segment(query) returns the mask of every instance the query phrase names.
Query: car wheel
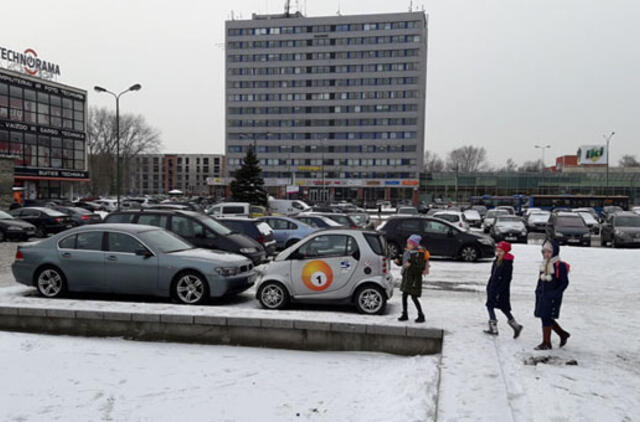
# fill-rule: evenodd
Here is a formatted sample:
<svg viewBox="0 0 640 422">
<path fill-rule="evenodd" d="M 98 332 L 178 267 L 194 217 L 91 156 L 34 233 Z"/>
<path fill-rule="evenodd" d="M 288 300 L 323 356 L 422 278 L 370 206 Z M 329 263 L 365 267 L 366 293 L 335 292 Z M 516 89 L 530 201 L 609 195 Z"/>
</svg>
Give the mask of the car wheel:
<svg viewBox="0 0 640 422">
<path fill-rule="evenodd" d="M 266 281 L 260 287 L 257 296 L 259 301 L 263 308 L 268 309 L 283 309 L 289 304 L 289 294 L 286 288 L 281 283 L 273 281 Z"/>
<path fill-rule="evenodd" d="M 389 242 L 387 246 L 388 253 L 390 258 L 394 259 L 400 255 L 400 247 L 394 242 Z"/>
<path fill-rule="evenodd" d="M 203 276 L 195 272 L 190 271 L 188 272 L 184 272 L 178 275 L 173 286 L 173 295 L 180 303 L 192 305 L 203 303 L 209 296 L 208 286 L 206 281 Z"/>
<path fill-rule="evenodd" d="M 292 239 L 288 241 L 287 241 L 285 245 L 285 249 L 288 248 L 293 245 L 299 241 L 298 239 Z"/>
<path fill-rule="evenodd" d="M 380 287 L 373 285 L 366 285 L 361 287 L 356 291 L 355 298 L 355 305 L 358 311 L 363 314 L 375 315 L 383 313 L 385 309 L 387 300 L 385 292 Z"/>
<path fill-rule="evenodd" d="M 474 262 L 478 260 L 479 255 L 478 251 L 476 247 L 471 245 L 466 245 L 468 246 L 465 246 L 461 249 L 460 254 L 461 259 L 465 262 Z"/>
<path fill-rule="evenodd" d="M 62 271 L 55 267 L 47 266 L 39 270 L 35 277 L 38 293 L 43 296 L 49 298 L 53 298 L 62 296 L 66 289 L 66 280 Z"/>
</svg>

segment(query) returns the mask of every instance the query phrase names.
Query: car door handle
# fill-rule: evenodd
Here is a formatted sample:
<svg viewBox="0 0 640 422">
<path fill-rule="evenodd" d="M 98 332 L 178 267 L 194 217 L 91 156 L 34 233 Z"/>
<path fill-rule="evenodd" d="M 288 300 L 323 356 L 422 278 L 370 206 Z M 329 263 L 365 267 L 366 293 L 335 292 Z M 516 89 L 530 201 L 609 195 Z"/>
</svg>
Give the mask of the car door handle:
<svg viewBox="0 0 640 422">
<path fill-rule="evenodd" d="M 113 262 L 117 261 L 117 257 L 112 255 L 109 256 L 108 255 L 106 259 L 109 261 L 112 261 Z"/>
<path fill-rule="evenodd" d="M 67 258 L 71 257 L 71 253 L 69 252 L 64 252 L 63 254 L 62 252 L 62 257 Z"/>
</svg>

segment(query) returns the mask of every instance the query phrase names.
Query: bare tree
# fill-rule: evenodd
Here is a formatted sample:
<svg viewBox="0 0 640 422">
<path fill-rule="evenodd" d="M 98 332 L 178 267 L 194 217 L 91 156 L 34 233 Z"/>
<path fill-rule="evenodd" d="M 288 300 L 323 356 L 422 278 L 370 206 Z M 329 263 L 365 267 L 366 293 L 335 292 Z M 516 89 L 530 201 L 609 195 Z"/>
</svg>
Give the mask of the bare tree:
<svg viewBox="0 0 640 422">
<path fill-rule="evenodd" d="M 424 158 L 424 163 L 423 167 L 425 172 L 441 172 L 444 170 L 445 166 L 444 160 L 434 152 L 425 151 Z"/>
<path fill-rule="evenodd" d="M 523 172 L 540 172 L 544 169 L 544 165 L 541 159 L 537 159 L 539 160 L 531 161 L 527 161 L 522 164 L 518 169 L 518 171 Z"/>
<path fill-rule="evenodd" d="M 635 155 L 632 155 L 628 154 L 623 156 L 622 156 L 620 160 L 619 161 L 619 165 L 622 167 L 640 167 L 640 162 L 637 160 Z"/>
<path fill-rule="evenodd" d="M 517 171 L 518 167 L 515 161 L 511 158 L 508 158 L 503 167 L 499 169 L 499 171 L 504 172 L 513 172 Z"/>
<path fill-rule="evenodd" d="M 465 173 L 481 171 L 488 168 L 487 155 L 485 147 L 477 147 L 470 145 L 451 150 L 448 155 L 446 165 L 447 170 L 461 172 Z"/>
<path fill-rule="evenodd" d="M 116 162 L 115 156 L 117 141 L 115 123 L 115 113 L 105 108 L 98 108 L 94 107 L 89 110 L 88 131 L 88 161 L 91 178 L 91 191 L 92 195 L 113 194 L 116 190 L 115 186 Z M 120 142 L 122 193 L 129 192 L 134 167 L 135 157 L 144 153 L 153 153 L 158 151 L 161 145 L 160 132 L 148 124 L 142 115 L 125 114 L 120 116 Z"/>
</svg>

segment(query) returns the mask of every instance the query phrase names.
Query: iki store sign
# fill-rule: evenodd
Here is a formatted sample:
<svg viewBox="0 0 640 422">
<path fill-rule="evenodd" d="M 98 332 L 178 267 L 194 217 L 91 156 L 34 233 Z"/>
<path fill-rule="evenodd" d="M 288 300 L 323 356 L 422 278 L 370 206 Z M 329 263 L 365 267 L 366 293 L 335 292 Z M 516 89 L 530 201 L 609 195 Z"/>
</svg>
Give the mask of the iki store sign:
<svg viewBox="0 0 640 422">
<path fill-rule="evenodd" d="M 60 68 L 58 64 L 52 62 L 39 57 L 36 51 L 32 48 L 28 48 L 22 52 L 17 51 L 0 46 L 0 63 L 7 69 L 46 79 L 52 79 L 60 75 Z"/>
</svg>

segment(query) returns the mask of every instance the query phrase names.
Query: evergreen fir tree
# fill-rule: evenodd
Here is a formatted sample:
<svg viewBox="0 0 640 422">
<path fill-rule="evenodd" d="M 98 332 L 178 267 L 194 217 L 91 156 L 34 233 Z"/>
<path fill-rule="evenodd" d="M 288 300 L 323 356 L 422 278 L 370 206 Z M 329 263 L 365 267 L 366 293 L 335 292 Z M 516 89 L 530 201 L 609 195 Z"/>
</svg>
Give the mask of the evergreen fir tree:
<svg viewBox="0 0 640 422">
<path fill-rule="evenodd" d="M 253 205 L 260 205 L 265 206 L 267 202 L 267 194 L 264 188 L 264 180 L 257 156 L 251 147 L 249 147 L 245 156 L 241 167 L 236 171 L 234 180 L 230 184 L 231 193 L 234 201 L 243 202 L 247 202 Z"/>
</svg>

